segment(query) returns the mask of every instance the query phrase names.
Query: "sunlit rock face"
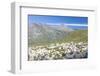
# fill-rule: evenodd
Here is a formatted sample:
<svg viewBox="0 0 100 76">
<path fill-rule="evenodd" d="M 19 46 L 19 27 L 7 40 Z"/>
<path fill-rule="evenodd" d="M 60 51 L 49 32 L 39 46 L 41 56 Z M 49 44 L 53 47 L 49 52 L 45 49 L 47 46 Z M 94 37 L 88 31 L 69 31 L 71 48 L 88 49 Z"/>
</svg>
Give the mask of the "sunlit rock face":
<svg viewBox="0 0 100 76">
<path fill-rule="evenodd" d="M 41 60 L 51 60 L 66 59 L 78 59 L 87 58 L 88 56 L 88 44 L 86 43 L 80 42 L 74 43 L 76 42 L 68 42 L 70 43 L 67 42 L 65 43 L 60 43 L 59 45 L 59 43 L 47 45 L 48 46 L 44 45 L 46 46 L 33 46 L 29 47 L 28 52 L 29 50 L 28 55 L 28 59 L 29 61 L 33 61 L 36 60 L 34 61 Z"/>
</svg>

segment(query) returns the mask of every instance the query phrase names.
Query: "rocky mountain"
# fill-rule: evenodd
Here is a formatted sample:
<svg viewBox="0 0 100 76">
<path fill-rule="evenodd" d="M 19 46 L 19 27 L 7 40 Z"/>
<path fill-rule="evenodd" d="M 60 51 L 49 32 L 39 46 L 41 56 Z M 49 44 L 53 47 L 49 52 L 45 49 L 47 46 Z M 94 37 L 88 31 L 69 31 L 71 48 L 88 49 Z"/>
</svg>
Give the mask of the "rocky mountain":
<svg viewBox="0 0 100 76">
<path fill-rule="evenodd" d="M 28 30 L 28 41 L 29 45 L 37 44 L 46 43 L 54 42 L 58 40 L 61 40 L 69 34 L 67 33 L 74 31 L 72 29 L 65 26 L 61 24 L 62 25 L 51 25 L 38 23 L 34 23 L 31 25 L 29 25 Z"/>
</svg>

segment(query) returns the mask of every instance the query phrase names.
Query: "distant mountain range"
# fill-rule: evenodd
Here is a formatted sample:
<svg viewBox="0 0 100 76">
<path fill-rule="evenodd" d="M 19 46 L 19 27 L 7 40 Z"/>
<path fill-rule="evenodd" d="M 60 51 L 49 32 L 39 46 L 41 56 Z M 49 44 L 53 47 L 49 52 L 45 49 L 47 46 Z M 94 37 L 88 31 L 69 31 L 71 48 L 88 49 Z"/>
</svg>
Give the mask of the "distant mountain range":
<svg viewBox="0 0 100 76">
<path fill-rule="evenodd" d="M 29 45 L 40 44 L 50 43 L 53 42 L 62 40 L 66 38 L 69 34 L 70 33 L 74 31 L 75 30 L 62 24 L 60 25 L 51 25 L 38 23 L 34 23 L 28 26 L 28 41 Z"/>
</svg>

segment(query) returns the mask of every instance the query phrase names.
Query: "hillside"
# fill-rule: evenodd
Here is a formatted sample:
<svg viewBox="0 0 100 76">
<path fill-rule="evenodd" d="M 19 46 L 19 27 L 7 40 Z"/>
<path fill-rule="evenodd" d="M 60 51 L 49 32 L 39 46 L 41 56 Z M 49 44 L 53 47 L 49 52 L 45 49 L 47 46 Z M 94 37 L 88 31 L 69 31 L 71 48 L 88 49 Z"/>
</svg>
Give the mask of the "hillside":
<svg viewBox="0 0 100 76">
<path fill-rule="evenodd" d="M 67 33 L 74 31 L 71 29 L 63 26 L 62 28 L 62 25 L 58 26 L 52 25 L 41 24 L 37 23 L 39 24 L 35 23 L 33 24 L 30 26 L 29 25 L 28 34 L 29 45 L 40 44 L 45 44 L 50 43 L 61 40 L 69 34 Z"/>
<path fill-rule="evenodd" d="M 67 35 L 68 36 L 63 39 L 68 42 L 72 41 L 77 42 L 87 42 L 88 40 L 88 30 L 76 30 L 72 32 Z"/>
<path fill-rule="evenodd" d="M 52 25 L 51 27 L 51 25 L 35 23 L 30 26 L 29 25 L 28 38 L 29 43 L 28 41 L 29 46 L 34 45 L 42 45 L 46 44 L 46 45 L 51 43 L 55 43 L 70 42 L 72 41 L 77 42 L 82 42 L 80 41 L 85 42 L 89 41 L 88 40 L 88 31 L 86 30 L 74 30 L 70 28 L 60 25 L 58 26 Z"/>
</svg>

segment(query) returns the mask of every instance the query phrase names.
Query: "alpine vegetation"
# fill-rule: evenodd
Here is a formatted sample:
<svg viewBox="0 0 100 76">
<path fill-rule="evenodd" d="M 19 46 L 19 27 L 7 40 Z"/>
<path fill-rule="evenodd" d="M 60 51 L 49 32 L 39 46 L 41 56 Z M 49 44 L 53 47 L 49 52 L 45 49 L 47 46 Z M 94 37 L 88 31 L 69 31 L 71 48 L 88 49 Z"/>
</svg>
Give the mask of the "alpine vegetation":
<svg viewBox="0 0 100 76">
<path fill-rule="evenodd" d="M 79 58 L 87 58 L 87 53 L 88 55 L 87 51 L 88 51 L 87 43 L 80 42 L 78 43 L 71 42 L 69 43 L 64 43 L 58 44 L 60 43 L 53 44 L 46 46 L 38 46 L 30 47 L 29 50 L 29 54 L 28 52 L 29 58 L 30 61 L 35 60 L 50 60 L 65 59 L 72 59 L 76 58 L 74 59 Z"/>
<path fill-rule="evenodd" d="M 28 28 L 28 61 L 32 61 L 47 60 L 58 60 L 63 59 L 61 60 L 66 59 L 81 59 L 88 58 L 88 30 L 87 21 L 87 17 L 78 17 L 62 16 L 41 16 L 29 15 L 28 18 L 29 23 Z"/>
</svg>

